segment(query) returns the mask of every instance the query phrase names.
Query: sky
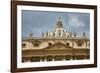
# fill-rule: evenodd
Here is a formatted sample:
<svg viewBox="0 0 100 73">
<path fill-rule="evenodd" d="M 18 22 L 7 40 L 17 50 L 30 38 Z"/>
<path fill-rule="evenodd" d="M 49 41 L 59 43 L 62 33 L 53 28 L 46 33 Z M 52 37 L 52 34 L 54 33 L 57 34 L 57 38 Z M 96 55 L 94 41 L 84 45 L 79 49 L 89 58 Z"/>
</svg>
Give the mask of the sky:
<svg viewBox="0 0 100 73">
<path fill-rule="evenodd" d="M 87 32 L 86 33 L 89 38 L 90 32 L 90 14 L 88 13 L 70 12 L 60 12 L 46 11 L 42 11 L 26 10 L 22 10 L 22 37 L 28 37 L 29 35 L 29 33 L 33 33 L 33 36 L 37 37 L 41 37 L 42 33 L 45 32 L 54 31 L 55 27 L 59 17 L 60 17 L 65 29 L 70 32 L 75 33 L 75 31 L 77 35 L 82 36 L 83 32 Z"/>
</svg>

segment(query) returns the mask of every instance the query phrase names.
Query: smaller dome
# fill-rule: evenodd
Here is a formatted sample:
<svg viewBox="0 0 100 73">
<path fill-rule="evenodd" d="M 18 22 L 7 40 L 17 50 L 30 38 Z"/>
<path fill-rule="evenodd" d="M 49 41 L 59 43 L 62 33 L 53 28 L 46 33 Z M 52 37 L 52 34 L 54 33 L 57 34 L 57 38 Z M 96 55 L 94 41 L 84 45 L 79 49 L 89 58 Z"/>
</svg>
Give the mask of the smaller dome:
<svg viewBox="0 0 100 73">
<path fill-rule="evenodd" d="M 63 28 L 63 25 L 61 19 L 60 21 L 60 16 L 58 22 L 57 20 L 56 28 Z"/>
</svg>

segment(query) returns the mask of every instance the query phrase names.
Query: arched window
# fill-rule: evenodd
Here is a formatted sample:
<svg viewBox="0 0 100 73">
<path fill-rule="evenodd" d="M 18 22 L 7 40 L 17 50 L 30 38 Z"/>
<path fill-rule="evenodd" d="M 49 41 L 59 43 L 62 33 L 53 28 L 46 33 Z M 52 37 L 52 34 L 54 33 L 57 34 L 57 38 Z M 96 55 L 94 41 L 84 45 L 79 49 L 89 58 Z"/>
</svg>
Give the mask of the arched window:
<svg viewBox="0 0 100 73">
<path fill-rule="evenodd" d="M 61 55 L 58 56 L 58 55 L 54 57 L 54 60 L 57 61 L 63 60 L 63 56 Z"/>
<path fill-rule="evenodd" d="M 48 61 L 52 61 L 53 57 L 51 56 L 47 56 L 46 59 Z"/>
<path fill-rule="evenodd" d="M 65 55 L 65 60 L 70 60 L 71 59 L 71 55 Z"/>
<path fill-rule="evenodd" d="M 41 42 L 37 40 L 35 40 L 34 43 L 34 47 L 39 47 L 39 46 Z"/>
<path fill-rule="evenodd" d="M 78 43 L 78 47 L 81 47 L 83 45 L 80 43 Z"/>
<path fill-rule="evenodd" d="M 35 43 L 34 45 L 35 47 L 39 47 L 39 44 Z"/>
<path fill-rule="evenodd" d="M 82 40 L 78 40 L 77 43 L 78 47 L 81 47 L 83 45 L 83 41 Z"/>
<path fill-rule="evenodd" d="M 41 58 L 37 56 L 38 57 L 33 57 L 31 58 L 31 62 L 39 62 Z"/>
</svg>

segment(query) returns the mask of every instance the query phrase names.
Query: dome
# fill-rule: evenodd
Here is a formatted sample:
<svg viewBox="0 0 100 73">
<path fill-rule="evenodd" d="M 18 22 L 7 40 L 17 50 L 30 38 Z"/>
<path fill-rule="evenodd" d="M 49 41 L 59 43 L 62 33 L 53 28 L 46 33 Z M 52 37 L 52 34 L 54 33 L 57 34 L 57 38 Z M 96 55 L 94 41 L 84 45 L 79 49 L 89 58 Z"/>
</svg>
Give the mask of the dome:
<svg viewBox="0 0 100 73">
<path fill-rule="evenodd" d="M 60 16 L 58 22 L 57 20 L 56 28 L 63 28 L 63 25 L 61 19 L 60 21 Z"/>
</svg>

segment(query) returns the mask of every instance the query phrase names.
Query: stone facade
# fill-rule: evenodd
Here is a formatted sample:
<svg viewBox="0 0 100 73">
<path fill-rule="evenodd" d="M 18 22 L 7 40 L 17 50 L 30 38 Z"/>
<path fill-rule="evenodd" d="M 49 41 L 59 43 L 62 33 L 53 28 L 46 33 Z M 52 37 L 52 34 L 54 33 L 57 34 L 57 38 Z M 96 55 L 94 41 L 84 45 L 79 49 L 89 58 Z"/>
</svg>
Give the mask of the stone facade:
<svg viewBox="0 0 100 73">
<path fill-rule="evenodd" d="M 22 41 L 22 62 L 32 62 L 47 61 L 54 61 L 69 60 L 78 60 L 89 59 L 90 57 L 90 44 L 89 37 L 88 39 L 85 32 L 84 31 L 82 36 L 77 36 L 77 34 L 75 33 L 69 32 L 65 29 L 61 20 L 59 16 L 58 22 L 57 20 L 56 26 L 54 30 L 55 31 L 50 32 L 42 33 L 42 36 L 40 37 L 34 37 L 32 33 L 30 33 L 29 37 L 24 37 Z"/>
</svg>

